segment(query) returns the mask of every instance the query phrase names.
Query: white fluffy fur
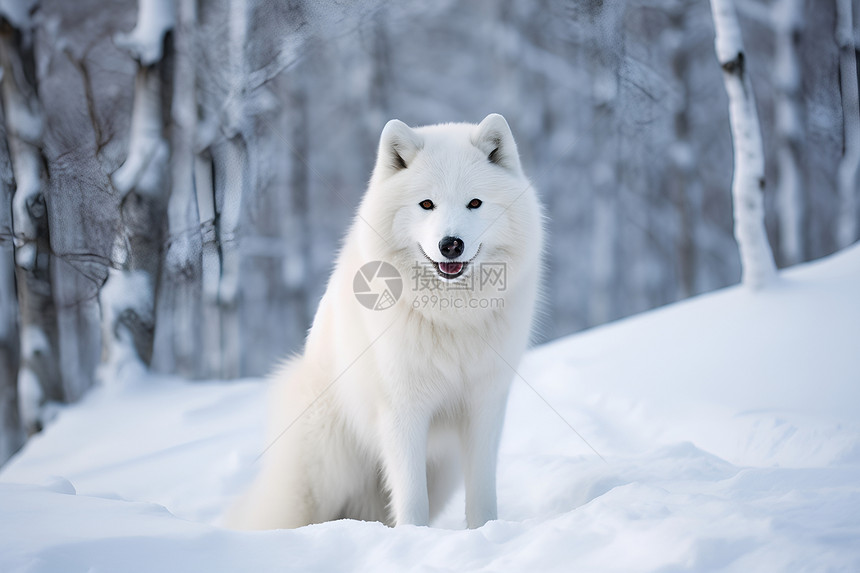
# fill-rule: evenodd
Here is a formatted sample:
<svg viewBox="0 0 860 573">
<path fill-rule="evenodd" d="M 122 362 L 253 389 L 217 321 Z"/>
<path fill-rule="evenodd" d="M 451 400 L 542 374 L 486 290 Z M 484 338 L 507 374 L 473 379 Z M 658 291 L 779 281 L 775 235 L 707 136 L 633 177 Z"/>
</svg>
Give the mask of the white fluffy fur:
<svg viewBox="0 0 860 573">
<path fill-rule="evenodd" d="M 520 166 L 516 145 L 504 117 L 492 114 L 479 124 L 445 124 L 412 129 L 394 119 L 386 125 L 381 137 L 376 166 L 358 214 L 348 234 L 313 323 L 302 355 L 291 360 L 275 374 L 270 416 L 270 449 L 263 455 L 259 477 L 227 518 L 231 526 L 248 529 L 287 528 L 342 518 L 424 525 L 442 508 L 461 479 L 465 479 L 467 526 L 475 528 L 496 517 L 496 460 L 509 386 L 528 339 L 538 287 L 543 236 L 539 203 Z M 404 292 L 395 305 L 385 310 L 369 310 L 357 302 L 353 292 L 353 278 L 360 267 L 371 260 L 393 263 L 403 278 Z M 466 247 L 459 261 L 474 259 L 457 282 L 430 274 L 447 306 L 420 303 L 427 290 L 416 291 L 415 264 L 430 266 L 422 251 L 436 262 L 445 260 L 438 249 L 440 238 L 450 235 L 461 237 Z M 449 289 L 470 278 L 482 262 L 506 264 L 507 283 L 503 290 Z M 491 309 L 476 303 L 489 296 L 497 300 Z M 427 198 L 437 206 L 428 212 L 418 205 Z M 478 209 L 465 208 L 474 197 L 484 201 Z"/>
</svg>

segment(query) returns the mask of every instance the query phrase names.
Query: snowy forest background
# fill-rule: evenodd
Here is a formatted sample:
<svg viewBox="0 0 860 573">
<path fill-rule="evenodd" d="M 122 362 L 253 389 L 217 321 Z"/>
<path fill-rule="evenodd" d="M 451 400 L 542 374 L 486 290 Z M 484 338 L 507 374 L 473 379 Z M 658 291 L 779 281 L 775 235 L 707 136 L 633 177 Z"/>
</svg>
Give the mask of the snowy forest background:
<svg viewBox="0 0 860 573">
<path fill-rule="evenodd" d="M 714 29 L 708 1 L 656 0 L 365 2 L 250 0 L 0 0 L 0 464 L 50 415 L 50 403 L 78 400 L 98 379 L 115 380 L 125 368 L 146 368 L 196 379 L 260 375 L 302 343 L 338 248 L 370 175 L 379 131 L 394 116 L 413 126 L 448 121 L 477 122 L 490 112 L 503 113 L 514 130 L 526 170 L 547 206 L 550 244 L 543 320 L 538 342 L 738 282 L 741 267 L 732 231 L 732 153 L 727 100 L 714 50 Z M 856 57 L 860 2 L 848 0 L 746 0 L 737 2 L 762 129 L 767 162 L 766 225 L 779 267 L 827 255 L 857 240 L 859 120 Z"/>
</svg>

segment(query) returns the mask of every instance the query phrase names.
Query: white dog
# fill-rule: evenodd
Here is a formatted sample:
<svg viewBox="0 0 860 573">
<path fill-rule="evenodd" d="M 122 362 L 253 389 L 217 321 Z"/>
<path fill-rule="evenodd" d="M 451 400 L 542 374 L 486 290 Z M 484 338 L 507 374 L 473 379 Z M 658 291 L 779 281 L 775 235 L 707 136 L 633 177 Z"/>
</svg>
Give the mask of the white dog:
<svg viewBox="0 0 860 573">
<path fill-rule="evenodd" d="M 319 306 L 302 355 L 289 361 L 274 377 L 270 442 L 258 480 L 232 511 L 228 521 L 234 527 L 256 529 L 294 527 L 342 518 L 382 521 L 387 524 L 428 524 L 465 477 L 466 523 L 471 529 L 497 517 L 496 461 L 510 383 L 529 338 L 541 270 L 543 237 L 541 209 L 535 193 L 522 171 L 516 145 L 505 118 L 492 113 L 479 124 L 445 124 L 412 129 L 395 119 L 384 127 L 371 181 Z"/>
</svg>

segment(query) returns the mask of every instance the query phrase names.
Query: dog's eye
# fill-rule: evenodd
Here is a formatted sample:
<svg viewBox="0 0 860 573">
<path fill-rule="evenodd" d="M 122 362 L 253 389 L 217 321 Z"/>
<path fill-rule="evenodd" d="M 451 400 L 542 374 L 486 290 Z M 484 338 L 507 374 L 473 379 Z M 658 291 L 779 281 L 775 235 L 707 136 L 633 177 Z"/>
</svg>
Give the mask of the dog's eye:
<svg viewBox="0 0 860 573">
<path fill-rule="evenodd" d="M 482 204 L 482 200 L 475 198 L 468 203 L 467 207 L 470 209 L 475 209 L 479 208 Z"/>
<path fill-rule="evenodd" d="M 425 210 L 431 210 L 435 207 L 434 203 L 431 200 L 427 199 L 422 201 L 418 204 Z"/>
</svg>

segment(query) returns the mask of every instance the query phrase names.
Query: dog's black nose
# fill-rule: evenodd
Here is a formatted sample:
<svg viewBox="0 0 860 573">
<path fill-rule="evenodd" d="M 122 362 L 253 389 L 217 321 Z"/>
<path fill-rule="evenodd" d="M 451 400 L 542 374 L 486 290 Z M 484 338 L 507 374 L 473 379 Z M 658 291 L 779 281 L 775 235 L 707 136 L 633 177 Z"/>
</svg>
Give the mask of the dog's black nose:
<svg viewBox="0 0 860 573">
<path fill-rule="evenodd" d="M 464 248 L 464 243 L 459 237 L 445 236 L 439 243 L 439 249 L 443 256 L 449 259 L 455 259 L 461 255 L 462 255 Z"/>
</svg>

